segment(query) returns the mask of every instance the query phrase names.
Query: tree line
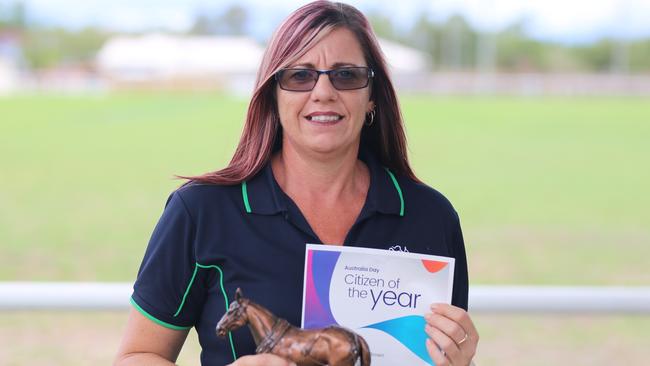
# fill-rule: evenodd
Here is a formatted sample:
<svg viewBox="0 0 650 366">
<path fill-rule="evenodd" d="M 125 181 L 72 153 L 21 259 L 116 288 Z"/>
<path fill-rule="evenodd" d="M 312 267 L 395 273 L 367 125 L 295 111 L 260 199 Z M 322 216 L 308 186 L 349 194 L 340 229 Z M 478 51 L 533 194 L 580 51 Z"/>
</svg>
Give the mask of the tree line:
<svg viewBox="0 0 650 366">
<path fill-rule="evenodd" d="M 395 40 L 426 52 L 433 62 L 434 68 L 438 70 L 468 70 L 514 72 L 598 72 L 641 73 L 650 71 L 650 39 L 644 39 L 629 41 L 611 38 L 605 38 L 589 44 L 571 45 L 534 39 L 527 34 L 524 20 L 517 22 L 498 32 L 481 32 L 474 28 L 461 16 L 455 15 L 442 22 L 433 22 L 423 15 L 413 23 L 410 29 L 401 32 L 396 30 L 388 17 L 377 15 L 372 18 L 375 30 L 380 36 Z"/>
<path fill-rule="evenodd" d="M 569 45 L 535 39 L 527 35 L 524 21 L 517 22 L 498 32 L 481 32 L 459 15 L 452 16 L 443 21 L 434 21 L 424 12 L 408 26 L 397 26 L 389 16 L 379 13 L 372 13 L 368 16 L 378 36 L 421 50 L 429 56 L 433 70 L 440 71 L 527 72 L 596 72 L 641 73 L 650 72 L 650 39 L 629 40 L 603 39 L 589 44 Z M 93 27 L 77 30 L 42 25 L 30 20 L 28 10 L 22 2 L 0 4 L 0 42 L 9 35 L 20 41 L 25 67 L 32 69 L 40 69 L 69 64 L 91 66 L 95 55 L 105 41 L 116 33 Z M 182 34 L 205 35 L 251 35 L 249 14 L 246 8 L 239 5 L 233 5 L 220 12 L 201 12 L 196 14 L 193 26 Z"/>
</svg>

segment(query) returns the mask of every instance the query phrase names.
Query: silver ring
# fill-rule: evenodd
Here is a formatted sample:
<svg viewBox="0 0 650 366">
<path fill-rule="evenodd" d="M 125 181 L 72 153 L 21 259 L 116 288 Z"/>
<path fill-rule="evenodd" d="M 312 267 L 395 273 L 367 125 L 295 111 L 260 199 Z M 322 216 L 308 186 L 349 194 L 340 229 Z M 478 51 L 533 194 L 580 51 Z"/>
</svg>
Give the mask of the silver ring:
<svg viewBox="0 0 650 366">
<path fill-rule="evenodd" d="M 467 341 L 468 337 L 468 334 L 465 334 L 464 338 L 457 343 L 459 346 L 466 341 Z"/>
</svg>

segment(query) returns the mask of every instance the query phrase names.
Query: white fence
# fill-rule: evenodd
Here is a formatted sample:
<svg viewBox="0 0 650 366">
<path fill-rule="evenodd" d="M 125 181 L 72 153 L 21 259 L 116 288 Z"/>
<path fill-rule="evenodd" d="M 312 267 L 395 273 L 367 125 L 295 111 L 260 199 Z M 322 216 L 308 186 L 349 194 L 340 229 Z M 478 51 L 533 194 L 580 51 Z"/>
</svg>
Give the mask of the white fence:
<svg viewBox="0 0 650 366">
<path fill-rule="evenodd" d="M 581 313 L 605 313 L 650 314 L 650 287 L 569 287 L 547 286 L 472 286 L 470 290 L 470 311 L 475 312 L 501 312 L 506 313 L 529 312 Z M 131 283 L 70 282 L 66 283 L 48 282 L 0 282 L 0 311 L 17 310 L 123 310 L 128 308 L 132 287 Z"/>
<path fill-rule="evenodd" d="M 427 93 L 439 95 L 513 95 L 542 96 L 546 95 L 569 96 L 650 96 L 650 74 L 578 74 L 556 73 L 491 73 L 469 72 L 437 72 L 432 73 L 395 74 L 393 79 L 399 92 L 408 92 Z"/>
</svg>

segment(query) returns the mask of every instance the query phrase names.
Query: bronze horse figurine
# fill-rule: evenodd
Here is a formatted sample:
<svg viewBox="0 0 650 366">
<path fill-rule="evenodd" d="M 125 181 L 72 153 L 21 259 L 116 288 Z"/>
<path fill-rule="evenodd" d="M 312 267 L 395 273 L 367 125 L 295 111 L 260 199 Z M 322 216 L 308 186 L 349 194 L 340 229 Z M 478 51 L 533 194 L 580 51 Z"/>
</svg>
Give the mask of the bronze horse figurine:
<svg viewBox="0 0 650 366">
<path fill-rule="evenodd" d="M 235 300 L 220 320 L 216 328 L 217 335 L 224 338 L 229 332 L 248 324 L 257 347 L 256 353 L 272 353 L 295 363 L 300 366 L 354 366 L 359 359 L 361 366 L 369 366 L 371 357 L 367 343 L 361 336 L 345 328 L 338 326 L 331 326 L 321 329 L 303 330 L 293 326 L 287 321 L 277 317 L 265 308 L 242 296 L 241 289 L 237 288 L 235 296 Z"/>
</svg>

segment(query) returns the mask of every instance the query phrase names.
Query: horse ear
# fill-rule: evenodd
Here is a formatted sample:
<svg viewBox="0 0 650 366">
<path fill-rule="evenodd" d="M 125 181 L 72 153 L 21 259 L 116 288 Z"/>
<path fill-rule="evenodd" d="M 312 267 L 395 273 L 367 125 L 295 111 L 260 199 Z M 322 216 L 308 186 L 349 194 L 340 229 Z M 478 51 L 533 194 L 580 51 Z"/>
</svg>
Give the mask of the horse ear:
<svg viewBox="0 0 650 366">
<path fill-rule="evenodd" d="M 235 300 L 238 302 L 240 302 L 240 299 L 243 297 L 242 292 L 240 288 L 237 288 L 235 296 Z"/>
</svg>

